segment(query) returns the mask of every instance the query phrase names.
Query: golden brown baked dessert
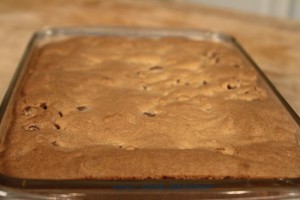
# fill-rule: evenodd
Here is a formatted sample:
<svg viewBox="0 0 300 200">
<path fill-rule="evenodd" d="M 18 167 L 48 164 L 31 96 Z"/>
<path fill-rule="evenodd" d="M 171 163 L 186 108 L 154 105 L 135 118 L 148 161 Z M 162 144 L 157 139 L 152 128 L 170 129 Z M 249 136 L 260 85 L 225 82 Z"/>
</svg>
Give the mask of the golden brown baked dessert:
<svg viewBox="0 0 300 200">
<path fill-rule="evenodd" d="M 198 41 L 181 38 L 128 38 L 108 37 L 80 37 L 45 45 L 36 52 L 30 65 L 27 70 L 15 105 L 13 122 L 2 145 L 0 167 L 3 174 L 16 177 L 46 179 L 80 179 L 84 178 L 107 179 L 152 179 L 171 178 L 184 179 L 213 178 L 217 179 L 228 178 L 267 178 L 300 177 L 300 149 L 295 140 L 295 126 L 282 106 L 276 101 L 252 68 L 235 49 L 224 44 L 206 41 Z"/>
</svg>

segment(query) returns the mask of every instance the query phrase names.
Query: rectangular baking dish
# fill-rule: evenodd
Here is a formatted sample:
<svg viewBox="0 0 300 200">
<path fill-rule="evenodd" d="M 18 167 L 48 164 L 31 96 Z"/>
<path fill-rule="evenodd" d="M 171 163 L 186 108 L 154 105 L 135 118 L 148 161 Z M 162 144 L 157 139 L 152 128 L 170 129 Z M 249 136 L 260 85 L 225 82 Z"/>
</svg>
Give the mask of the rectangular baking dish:
<svg viewBox="0 0 300 200">
<path fill-rule="evenodd" d="M 22 179 L 14 177 L 8 177 L 0 173 L 0 198 L 9 199 L 94 199 L 98 198 L 107 199 L 117 199 L 121 198 L 138 199 L 196 199 L 200 198 L 211 199 L 252 199 L 256 198 L 275 199 L 296 199 L 300 198 L 300 178 L 292 179 L 246 179 L 204 180 L 173 180 L 169 179 L 161 180 L 114 180 L 110 181 L 104 180 L 42 180 Z M 142 29 L 107 27 L 96 27 L 92 28 L 49 28 L 35 33 L 32 37 L 27 47 L 23 57 L 17 69 L 1 105 L 0 110 L 0 131 L 1 143 L 3 137 L 11 122 L 6 116 L 12 111 L 15 94 L 22 83 L 22 77 L 32 57 L 34 51 L 44 44 L 63 39 L 79 36 L 95 36 L 99 37 L 108 35 L 113 36 L 136 37 L 182 37 L 199 40 L 206 40 L 223 43 L 230 45 L 237 49 L 242 57 L 254 67 L 260 79 L 266 84 L 267 88 L 273 95 L 285 108 L 294 122 L 297 128 L 297 132 L 295 136 L 295 142 L 300 142 L 299 131 L 300 121 L 298 116 L 279 93 L 255 63 L 234 38 L 223 34 L 206 31 L 194 30 L 188 30 Z"/>
</svg>

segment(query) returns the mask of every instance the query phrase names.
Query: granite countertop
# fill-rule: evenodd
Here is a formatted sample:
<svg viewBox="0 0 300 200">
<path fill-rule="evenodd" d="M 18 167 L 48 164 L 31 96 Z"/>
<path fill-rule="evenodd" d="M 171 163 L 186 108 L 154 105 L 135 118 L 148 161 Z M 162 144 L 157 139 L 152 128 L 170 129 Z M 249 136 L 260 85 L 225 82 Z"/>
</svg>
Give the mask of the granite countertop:
<svg viewBox="0 0 300 200">
<path fill-rule="evenodd" d="M 284 97 L 298 114 L 300 113 L 300 22 L 281 20 L 249 14 L 240 13 L 221 9 L 211 8 L 201 5 L 188 4 L 181 1 L 174 1 L 166 0 L 162 1 L 156 0 L 145 1 L 123 0 L 106 1 L 104 0 L 76 0 L 72 1 L 62 0 L 43 1 L 37 0 L 2 0 L 0 6 L 0 23 L 1 27 L 0 36 L 1 43 L 0 52 L 0 100 L 1 100 L 7 88 L 25 47 L 33 32 L 47 26 L 103 26 L 158 27 L 164 27 L 188 29 L 206 29 L 221 32 L 232 35 L 236 38 L 254 59 Z"/>
</svg>

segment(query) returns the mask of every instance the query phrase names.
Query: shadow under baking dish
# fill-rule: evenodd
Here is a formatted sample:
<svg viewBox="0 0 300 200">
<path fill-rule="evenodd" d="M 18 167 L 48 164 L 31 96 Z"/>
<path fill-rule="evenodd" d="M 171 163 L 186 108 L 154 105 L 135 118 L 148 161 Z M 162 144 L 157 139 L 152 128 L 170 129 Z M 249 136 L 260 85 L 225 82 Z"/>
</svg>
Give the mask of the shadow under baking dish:
<svg viewBox="0 0 300 200">
<path fill-rule="evenodd" d="M 20 198 L 37 199 L 41 198 L 45 199 L 54 197 L 61 198 L 93 198 L 100 197 L 108 199 L 115 199 L 124 196 L 132 198 L 166 198 L 170 199 L 187 198 L 246 198 L 244 199 L 266 196 L 277 199 L 290 198 L 299 198 L 299 178 L 285 179 L 252 179 L 242 178 L 232 179 L 229 177 L 222 177 L 222 180 L 209 180 L 209 176 L 203 179 L 189 180 L 176 180 L 171 177 L 166 176 L 157 180 L 80 180 L 76 179 L 68 180 L 55 180 L 33 179 L 13 178 L 4 174 L 0 176 L 1 190 L 0 196 L 8 198 Z M 21 87 L 24 83 L 22 79 L 26 73 L 27 67 L 32 60 L 32 56 L 37 49 L 44 45 L 74 37 L 107 36 L 129 37 L 136 38 L 142 37 L 149 38 L 180 37 L 204 41 L 212 41 L 231 45 L 238 50 L 241 56 L 254 67 L 259 77 L 266 86 L 270 94 L 274 96 L 286 109 L 294 123 L 296 127 L 295 143 L 299 142 L 299 118 L 253 61 L 237 42 L 231 37 L 220 34 L 207 31 L 191 31 L 148 29 L 112 28 L 55 28 L 44 30 L 36 33 L 31 40 L 1 106 L 0 110 L 1 149 L 3 152 L 3 146 L 6 142 L 7 133 L 13 123 L 13 119 L 10 115 L 14 112 L 14 105 L 15 99 Z M 141 111 L 141 117 L 149 118 L 158 117 L 157 110 L 145 109 Z M 179 149 L 177 150 L 197 149 L 195 147 L 173 144 L 162 149 Z M 133 150 L 137 145 L 125 145 L 117 143 L 114 148 L 119 148 L 123 151 Z M 79 112 L 85 112 L 89 107 L 85 105 L 78 105 L 75 109 Z M 64 128 L 60 123 L 53 123 L 53 129 L 60 130 Z M 154 66 L 149 69 L 155 73 L 162 70 L 161 66 Z M 235 150 L 217 147 L 217 151 L 227 153 Z M 225 84 L 225 90 L 230 90 L 237 86 L 230 83 Z M 39 126 L 26 126 L 28 131 L 34 131 L 39 129 Z M 146 91 L 151 89 L 155 86 L 143 85 L 139 88 Z M 211 62 L 219 62 L 212 52 L 210 55 L 205 55 L 211 58 Z M 40 109 L 48 110 L 48 105 L 42 102 Z M 173 84 L 187 84 L 177 78 Z M 54 141 L 52 145 L 57 146 L 62 145 L 58 141 Z M 201 80 L 202 85 L 208 85 L 207 80 Z M 209 106 L 204 106 L 203 111 L 209 111 Z M 58 118 L 65 114 L 61 112 L 58 112 Z M 30 107 L 27 111 L 30 115 Z M 144 74 L 141 73 L 136 76 Z"/>
</svg>

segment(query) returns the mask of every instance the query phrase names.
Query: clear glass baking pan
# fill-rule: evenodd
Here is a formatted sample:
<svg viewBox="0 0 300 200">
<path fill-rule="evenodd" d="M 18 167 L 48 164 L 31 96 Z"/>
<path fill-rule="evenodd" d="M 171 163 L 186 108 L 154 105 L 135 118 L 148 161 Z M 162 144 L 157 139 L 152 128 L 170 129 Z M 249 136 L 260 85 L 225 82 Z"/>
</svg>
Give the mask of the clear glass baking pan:
<svg viewBox="0 0 300 200">
<path fill-rule="evenodd" d="M 158 180 L 50 180 L 24 179 L 13 177 L 9 177 L 4 174 L 0 174 L 0 199 L 108 199 L 184 199 L 300 199 L 300 178 L 288 179 L 235 179 L 213 180 L 174 180 L 170 179 Z M 68 38 L 80 36 L 95 36 L 99 37 L 107 35 L 130 37 L 184 37 L 192 39 L 203 40 L 225 43 L 235 47 L 240 53 L 256 70 L 260 78 L 264 81 L 268 88 L 285 108 L 289 113 L 297 128 L 297 132 L 294 139 L 299 141 L 299 129 L 300 121 L 298 116 L 279 93 L 255 63 L 235 39 L 229 36 L 213 32 L 196 30 L 177 30 L 130 28 L 104 27 L 96 27 L 92 28 L 49 28 L 35 33 L 31 39 L 27 47 L 24 55 L 17 69 L 1 105 L 0 110 L 0 135 L 2 143 L 6 131 L 12 122 L 6 116 L 12 111 L 15 95 L 22 82 L 22 77 L 32 57 L 34 51 L 42 45 L 46 43 Z"/>
</svg>

